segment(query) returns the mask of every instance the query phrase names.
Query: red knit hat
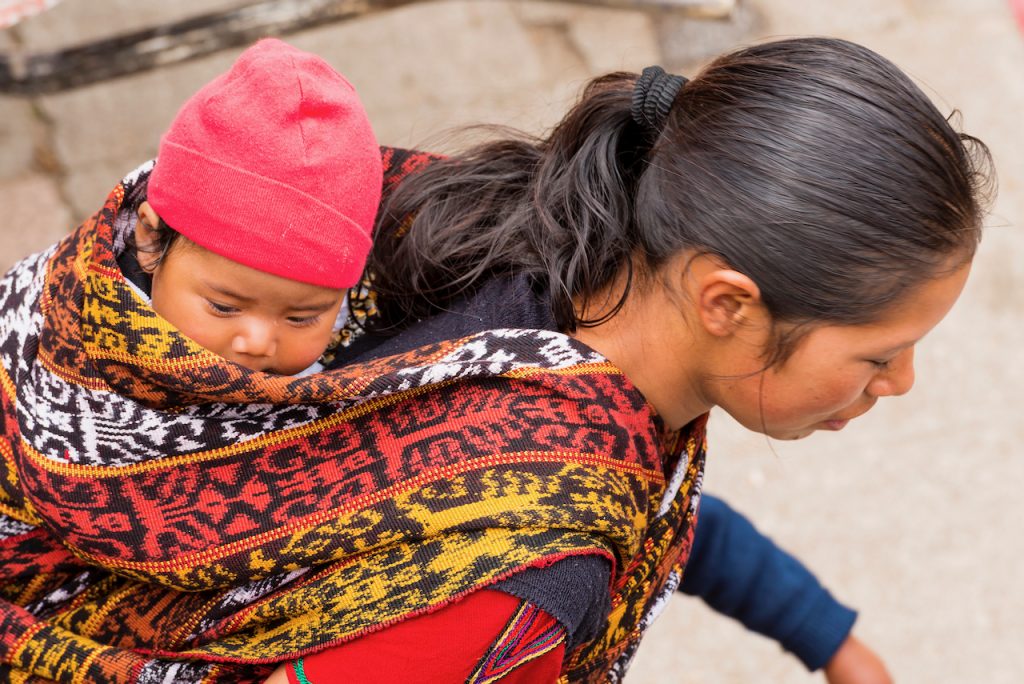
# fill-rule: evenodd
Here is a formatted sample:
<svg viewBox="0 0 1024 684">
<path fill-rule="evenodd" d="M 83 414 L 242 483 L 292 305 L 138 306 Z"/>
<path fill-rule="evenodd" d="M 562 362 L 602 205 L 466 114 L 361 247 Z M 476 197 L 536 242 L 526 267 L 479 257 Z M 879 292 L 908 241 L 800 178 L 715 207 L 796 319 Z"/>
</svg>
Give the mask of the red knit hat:
<svg viewBox="0 0 1024 684">
<path fill-rule="evenodd" d="M 161 141 L 158 157 L 148 185 L 147 199 L 164 222 L 192 241 L 235 262 L 285 278 L 337 289 L 349 287 L 359 281 L 371 243 L 371 232 L 381 195 L 382 169 L 380 152 L 365 112 L 351 84 L 320 58 L 274 39 L 265 39 L 245 51 L 227 73 L 210 82 L 184 104 Z"/>
</svg>

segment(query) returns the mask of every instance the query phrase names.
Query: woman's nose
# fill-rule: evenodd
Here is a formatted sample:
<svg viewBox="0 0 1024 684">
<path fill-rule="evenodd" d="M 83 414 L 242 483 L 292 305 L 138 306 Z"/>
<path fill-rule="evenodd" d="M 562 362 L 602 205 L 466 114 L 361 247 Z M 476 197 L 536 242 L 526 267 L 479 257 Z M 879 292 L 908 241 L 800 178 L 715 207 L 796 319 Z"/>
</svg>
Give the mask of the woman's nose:
<svg viewBox="0 0 1024 684">
<path fill-rule="evenodd" d="M 271 322 L 260 320 L 251 320 L 245 322 L 232 339 L 232 350 L 236 353 L 260 357 L 272 356 L 276 350 L 276 325 Z"/>
<path fill-rule="evenodd" d="M 890 362 L 889 367 L 884 370 L 873 380 L 868 389 L 869 393 L 876 397 L 889 396 L 899 396 L 908 393 L 915 382 L 914 359 L 914 348 L 910 347 L 899 354 Z"/>
</svg>

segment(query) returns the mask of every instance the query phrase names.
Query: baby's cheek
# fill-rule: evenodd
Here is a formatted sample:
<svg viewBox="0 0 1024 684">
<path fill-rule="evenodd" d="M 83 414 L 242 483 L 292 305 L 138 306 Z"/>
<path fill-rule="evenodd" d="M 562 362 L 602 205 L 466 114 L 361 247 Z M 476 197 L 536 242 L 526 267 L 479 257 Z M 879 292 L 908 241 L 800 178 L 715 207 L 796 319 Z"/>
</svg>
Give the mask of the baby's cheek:
<svg viewBox="0 0 1024 684">
<path fill-rule="evenodd" d="M 285 354 L 280 356 L 278 364 L 284 370 L 286 375 L 294 375 L 306 369 L 322 356 L 330 340 L 330 336 L 323 336 L 317 335 L 313 339 L 299 340 L 292 340 Z"/>
<path fill-rule="evenodd" d="M 175 323 L 181 332 L 204 347 L 218 353 L 223 353 L 219 339 L 222 335 L 221 326 L 211 323 L 207 324 L 200 315 L 190 315 Z"/>
</svg>

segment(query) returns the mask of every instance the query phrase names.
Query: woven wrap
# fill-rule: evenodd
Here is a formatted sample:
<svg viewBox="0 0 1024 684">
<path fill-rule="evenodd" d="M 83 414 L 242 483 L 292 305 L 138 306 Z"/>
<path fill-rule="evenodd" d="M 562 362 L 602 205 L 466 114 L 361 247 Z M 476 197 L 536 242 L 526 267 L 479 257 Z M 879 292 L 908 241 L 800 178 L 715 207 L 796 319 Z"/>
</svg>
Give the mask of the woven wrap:
<svg viewBox="0 0 1024 684">
<path fill-rule="evenodd" d="M 138 178 L 130 177 L 116 188 L 101 211 L 60 244 L 17 265 L 0 283 L 0 396 L 4 431 L 0 438 L 0 664 L 0 678 L 103 682 L 260 681 L 279 663 L 445 604 L 521 569 L 576 554 L 600 554 L 614 561 L 615 610 L 603 634 L 569 656 L 565 680 L 602 679 L 632 653 L 642 619 L 677 575 L 688 551 L 703 453 L 703 423 L 686 434 L 663 434 L 644 399 L 617 369 L 591 350 L 556 332 L 501 329 L 421 348 L 400 356 L 302 378 L 280 377 L 246 370 L 202 349 L 163 320 L 129 286 L 117 267 L 121 203 Z M 396 174 L 416 161 L 387 151 Z"/>
</svg>

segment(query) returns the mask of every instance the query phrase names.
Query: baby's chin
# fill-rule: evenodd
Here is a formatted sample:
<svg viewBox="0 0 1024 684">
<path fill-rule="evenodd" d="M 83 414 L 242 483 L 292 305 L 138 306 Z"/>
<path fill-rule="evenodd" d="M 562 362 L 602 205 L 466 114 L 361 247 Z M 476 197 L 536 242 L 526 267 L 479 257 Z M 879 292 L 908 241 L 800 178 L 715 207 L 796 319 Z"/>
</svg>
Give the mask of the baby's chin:
<svg viewBox="0 0 1024 684">
<path fill-rule="evenodd" d="M 319 357 L 315 358 L 301 366 L 296 368 L 290 367 L 283 368 L 278 366 L 263 366 L 258 360 L 233 358 L 227 355 L 222 355 L 222 357 L 238 365 L 246 368 L 252 371 L 265 373 L 271 375 L 286 377 L 298 376 L 299 375 L 317 361 Z"/>
<path fill-rule="evenodd" d="M 277 376 L 286 376 L 297 375 L 302 369 L 294 372 L 280 371 L 282 370 L 272 367 L 261 367 L 259 364 L 229 359 L 238 365 L 243 367 L 251 371 L 264 373 Z"/>
<path fill-rule="evenodd" d="M 251 370 L 265 373 L 271 375 L 285 377 L 290 377 L 299 375 L 305 368 L 292 371 L 290 370 L 282 370 L 275 368 L 255 368 L 246 366 Z"/>
</svg>

